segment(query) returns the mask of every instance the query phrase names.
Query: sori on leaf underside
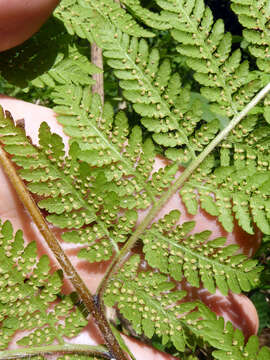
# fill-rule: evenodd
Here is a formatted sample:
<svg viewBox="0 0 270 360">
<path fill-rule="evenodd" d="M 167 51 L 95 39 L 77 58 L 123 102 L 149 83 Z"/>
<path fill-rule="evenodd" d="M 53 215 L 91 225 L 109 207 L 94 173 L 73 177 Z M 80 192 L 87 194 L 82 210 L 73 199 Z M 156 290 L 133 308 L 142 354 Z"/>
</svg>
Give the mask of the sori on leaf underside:
<svg viewBox="0 0 270 360">
<path fill-rule="evenodd" d="M 30 93 L 34 89 L 46 89 L 65 134 L 69 136 L 69 150 L 65 150 L 61 137 L 51 132 L 47 124 L 43 122 L 39 130 L 39 145 L 33 145 L 22 127 L 16 125 L 9 114 L 0 111 L 0 143 L 12 162 L 50 224 L 62 229 L 61 240 L 81 245 L 78 256 L 92 263 L 111 259 L 112 264 L 101 286 L 98 300 L 116 308 L 130 323 L 135 332 L 150 338 L 157 334 L 163 345 L 172 344 L 182 354 L 188 346 L 193 351 L 202 341 L 213 348 L 212 356 L 217 359 L 268 359 L 270 350 L 265 347 L 260 350 L 255 335 L 245 344 L 243 334 L 199 302 L 183 302 L 186 292 L 177 288 L 176 283 L 185 280 L 196 288 L 203 286 L 212 294 L 219 288 L 222 294 L 247 292 L 259 285 L 259 274 L 262 268 L 257 261 L 239 253 L 237 245 L 226 245 L 226 238 L 209 239 L 212 229 L 193 234 L 194 221 L 183 222 L 177 206 L 157 221 L 157 216 L 170 197 L 177 192 L 189 214 L 195 215 L 200 208 L 216 218 L 227 232 L 233 232 L 235 220 L 246 233 L 253 234 L 256 226 L 265 235 L 270 235 L 270 140 L 269 82 L 270 78 L 270 8 L 267 0 L 231 0 L 232 8 L 243 27 L 242 51 L 234 46 L 232 51 L 232 35 L 225 31 L 222 19 L 215 21 L 211 10 L 200 0 L 154 0 L 152 9 L 145 9 L 138 0 L 112 1 L 63 0 L 55 11 L 54 16 L 35 37 L 20 47 L 0 55 L 0 74 L 15 89 Z M 6 357 L 8 344 L 19 329 L 29 331 L 17 344 L 37 349 L 43 345 L 42 353 L 63 351 L 64 337 L 77 335 L 87 323 L 88 311 L 80 307 L 76 297 L 61 295 L 61 275 L 58 271 L 51 275 L 47 256 L 38 259 L 34 250 L 35 244 L 24 245 L 20 231 L 14 237 L 11 223 L 1 224 L 0 313 L 0 348 Z M 105 105 L 100 94 L 91 94 L 92 75 L 103 72 L 89 61 L 89 43 L 94 42 L 101 48 L 105 61 Z M 113 349 L 89 347 L 80 349 L 70 347 L 69 352 L 91 359 L 95 355 L 107 358 Z M 109 99 L 106 90 L 111 83 L 120 90 L 115 99 Z M 181 76 L 181 66 L 193 75 L 187 84 Z M 165 37 L 170 39 L 171 49 L 157 48 Z M 157 167 L 157 154 L 167 157 L 166 165 Z M 131 254 L 134 244 L 140 244 L 141 254 Z M 52 50 L 46 58 L 44 52 L 48 40 Z M 143 258 L 147 262 L 148 270 L 139 266 Z M 138 214 L 143 211 L 146 216 L 138 221 Z M 50 349 L 56 342 L 60 348 Z M 113 106 L 118 98 L 120 106 Z"/>
</svg>

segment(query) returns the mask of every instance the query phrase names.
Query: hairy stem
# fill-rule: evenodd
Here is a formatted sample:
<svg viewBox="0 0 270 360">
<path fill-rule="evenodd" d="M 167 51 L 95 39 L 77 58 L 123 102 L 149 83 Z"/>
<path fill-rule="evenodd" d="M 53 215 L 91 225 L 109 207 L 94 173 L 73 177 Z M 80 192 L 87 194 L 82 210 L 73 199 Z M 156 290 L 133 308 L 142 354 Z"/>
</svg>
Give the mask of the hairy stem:
<svg viewBox="0 0 270 360">
<path fill-rule="evenodd" d="M 193 172 L 215 148 L 240 122 L 249 112 L 253 108 L 257 105 L 260 100 L 270 91 L 270 83 L 268 83 L 252 100 L 240 113 L 233 118 L 226 128 L 223 129 L 209 144 L 204 150 L 185 170 L 176 180 L 174 183 L 162 197 L 154 204 L 149 212 L 142 222 L 138 226 L 133 234 L 126 243 L 121 250 L 115 257 L 109 267 L 98 289 L 98 295 L 102 300 L 104 291 L 109 281 L 115 272 L 117 272 L 125 261 L 131 249 L 145 230 L 155 218 L 162 208 L 174 194 L 184 183 L 190 176 Z"/>
<path fill-rule="evenodd" d="M 93 74 L 93 80 L 95 80 L 95 84 L 92 87 L 92 92 L 100 95 L 102 103 L 103 106 L 104 102 L 104 80 L 103 73 L 99 73 L 97 74 Z M 93 43 L 91 46 L 91 62 L 103 70 L 103 62 L 102 49 L 99 48 L 96 44 L 97 43 Z"/>
<path fill-rule="evenodd" d="M 103 346 L 97 346 L 74 344 L 65 344 L 61 345 L 52 345 L 36 347 L 26 348 L 12 350 L 0 351 L 0 360 L 13 359 L 30 358 L 36 356 L 40 356 L 58 354 L 78 354 L 86 356 L 96 356 L 107 359 L 111 359 L 111 355 L 109 354 L 107 349 Z"/>
<path fill-rule="evenodd" d="M 33 220 L 65 273 L 71 282 L 89 312 L 93 317 L 102 334 L 110 352 L 113 357 L 118 360 L 126 360 L 126 358 L 116 339 L 104 314 L 101 310 L 99 302 L 95 299 L 71 263 L 54 235 L 49 228 L 39 209 L 31 196 L 24 183 L 18 175 L 11 161 L 1 146 L 0 148 L 0 162 L 4 170 L 23 204 L 30 214 Z"/>
</svg>

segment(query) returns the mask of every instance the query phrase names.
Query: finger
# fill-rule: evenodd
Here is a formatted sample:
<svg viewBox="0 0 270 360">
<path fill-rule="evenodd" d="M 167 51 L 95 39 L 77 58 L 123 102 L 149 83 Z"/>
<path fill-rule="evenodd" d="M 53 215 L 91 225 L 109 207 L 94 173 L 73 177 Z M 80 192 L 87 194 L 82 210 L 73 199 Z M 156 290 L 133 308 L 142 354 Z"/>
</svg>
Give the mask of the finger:
<svg viewBox="0 0 270 360">
<path fill-rule="evenodd" d="M 3 51 L 20 44 L 33 35 L 47 19 L 59 2 L 59 0 L 37 0 L 33 1 L 9 0 L 0 0 L 0 41 L 0 51 Z"/>
</svg>

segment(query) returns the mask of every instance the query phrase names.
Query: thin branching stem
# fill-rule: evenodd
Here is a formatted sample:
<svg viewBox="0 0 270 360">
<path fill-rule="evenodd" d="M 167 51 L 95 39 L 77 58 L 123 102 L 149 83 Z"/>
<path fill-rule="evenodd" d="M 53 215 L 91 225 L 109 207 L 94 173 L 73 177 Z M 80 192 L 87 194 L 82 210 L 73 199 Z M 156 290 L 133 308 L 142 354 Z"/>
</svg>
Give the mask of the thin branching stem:
<svg viewBox="0 0 270 360">
<path fill-rule="evenodd" d="M 13 164 L 2 147 L 0 147 L 0 162 L 5 172 L 13 186 L 23 204 L 30 214 L 37 227 L 65 273 L 69 279 L 89 312 L 93 317 L 100 331 L 101 332 L 111 354 L 116 360 L 126 360 L 126 356 L 124 354 L 117 341 L 103 312 L 98 301 L 92 295 L 61 247 L 58 241 L 49 228 L 45 220 L 35 202 L 21 179 L 17 173 Z"/>
<path fill-rule="evenodd" d="M 123 247 L 120 252 L 116 255 L 106 273 L 98 290 L 98 295 L 100 299 L 102 299 L 107 285 L 114 273 L 117 272 L 122 265 L 126 260 L 132 248 L 139 238 L 156 217 L 162 208 L 175 193 L 206 158 L 216 147 L 221 141 L 225 139 L 232 129 L 234 129 L 249 112 L 253 108 L 258 104 L 261 99 L 263 99 L 270 90 L 270 83 L 263 88 L 241 112 L 233 118 L 226 128 L 223 129 L 209 144 L 204 150 L 185 170 L 176 180 L 164 195 L 154 204 L 149 212 Z"/>
<path fill-rule="evenodd" d="M 108 351 L 104 346 L 98 346 L 75 344 L 64 344 L 62 345 L 51 345 L 36 347 L 23 348 L 19 349 L 11 350 L 0 351 L 0 359 L 3 360 L 31 358 L 31 357 L 40 356 L 60 354 L 75 354 L 87 356 L 96 356 L 105 359 L 111 359 L 111 356 Z"/>
</svg>

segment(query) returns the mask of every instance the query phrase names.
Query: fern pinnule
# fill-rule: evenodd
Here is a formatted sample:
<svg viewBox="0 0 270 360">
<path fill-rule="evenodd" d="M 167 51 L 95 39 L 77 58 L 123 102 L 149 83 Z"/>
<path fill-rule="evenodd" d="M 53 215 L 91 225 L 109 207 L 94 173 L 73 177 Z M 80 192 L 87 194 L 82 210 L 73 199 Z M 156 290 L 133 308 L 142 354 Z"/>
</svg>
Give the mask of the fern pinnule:
<svg viewBox="0 0 270 360">
<path fill-rule="evenodd" d="M 166 18 L 159 14 L 142 7 L 139 0 L 121 0 L 121 4 L 122 3 L 131 11 L 133 15 L 139 19 L 151 28 L 162 30 L 166 30 L 170 28 L 171 27 Z"/>
<path fill-rule="evenodd" d="M 247 343 L 245 343 L 245 339 L 243 334 L 239 329 L 235 329 L 229 321 L 225 323 L 223 317 L 218 317 L 203 304 L 199 304 L 198 307 L 202 320 L 199 324 L 204 340 L 214 347 L 215 349 L 212 353 L 213 357 L 218 360 L 243 360 L 247 359 L 268 360 L 270 353 L 270 349 L 267 347 L 263 347 L 259 350 L 259 342 L 257 337 L 253 335 L 249 339 Z"/>
</svg>

